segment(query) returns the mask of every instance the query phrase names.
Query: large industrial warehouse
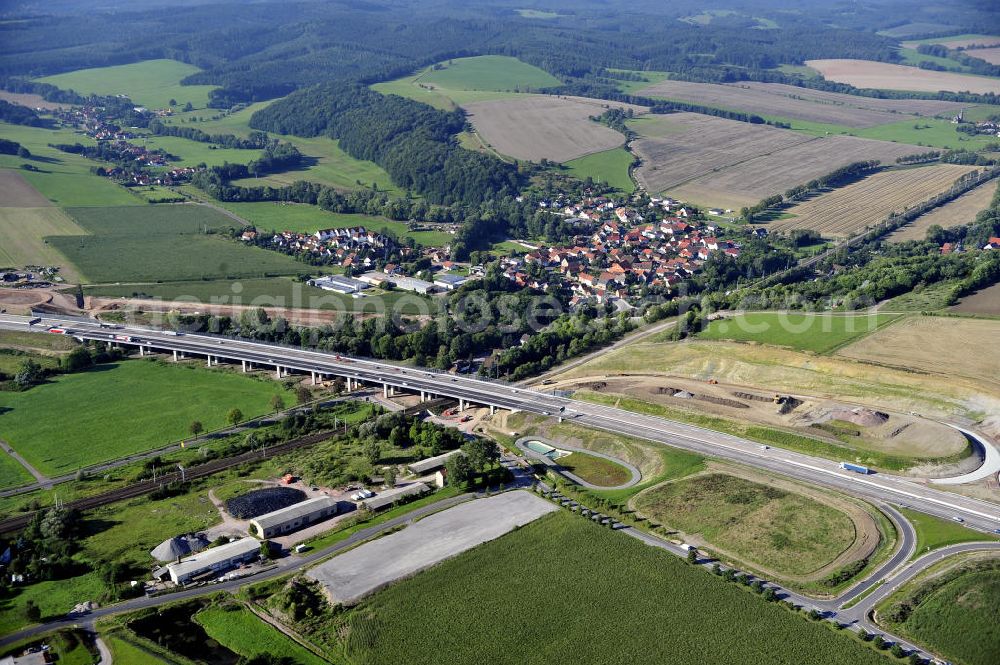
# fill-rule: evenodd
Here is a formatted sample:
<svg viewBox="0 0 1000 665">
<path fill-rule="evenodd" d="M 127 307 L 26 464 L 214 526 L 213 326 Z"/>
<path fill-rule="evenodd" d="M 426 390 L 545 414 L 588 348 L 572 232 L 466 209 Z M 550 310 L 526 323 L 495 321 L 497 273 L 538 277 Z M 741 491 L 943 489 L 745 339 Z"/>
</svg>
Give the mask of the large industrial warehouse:
<svg viewBox="0 0 1000 665">
<path fill-rule="evenodd" d="M 337 510 L 337 502 L 329 497 L 323 496 L 307 500 L 282 509 L 259 516 L 249 521 L 261 538 L 269 538 L 293 531 L 336 514 Z"/>
</svg>

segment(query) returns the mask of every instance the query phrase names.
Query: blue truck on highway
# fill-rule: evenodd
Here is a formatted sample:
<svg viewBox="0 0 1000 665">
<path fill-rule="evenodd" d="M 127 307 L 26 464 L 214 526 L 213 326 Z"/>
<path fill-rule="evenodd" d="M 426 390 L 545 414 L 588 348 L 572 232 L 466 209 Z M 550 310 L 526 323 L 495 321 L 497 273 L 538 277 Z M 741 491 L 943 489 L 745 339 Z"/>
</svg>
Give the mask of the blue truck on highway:
<svg viewBox="0 0 1000 665">
<path fill-rule="evenodd" d="M 847 462 L 841 462 L 839 465 L 842 469 L 866 475 L 870 473 L 870 471 L 868 467 Z"/>
</svg>

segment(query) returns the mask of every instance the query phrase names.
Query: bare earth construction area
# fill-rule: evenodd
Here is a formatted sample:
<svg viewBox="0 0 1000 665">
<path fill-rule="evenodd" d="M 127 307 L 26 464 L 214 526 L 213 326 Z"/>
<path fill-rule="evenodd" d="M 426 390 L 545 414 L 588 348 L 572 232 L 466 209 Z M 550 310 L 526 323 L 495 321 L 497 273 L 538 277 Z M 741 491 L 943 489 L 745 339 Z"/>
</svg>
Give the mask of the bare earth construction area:
<svg viewBox="0 0 1000 665">
<path fill-rule="evenodd" d="M 851 162 L 874 159 L 890 164 L 898 157 L 924 151 L 918 146 L 846 136 L 814 137 L 786 130 L 691 113 L 680 113 L 656 118 L 646 118 L 631 124 L 643 137 L 633 145 L 643 164 L 636 171 L 637 179 L 651 192 L 663 192 L 703 205 L 715 205 L 737 208 L 817 178 Z"/>
<path fill-rule="evenodd" d="M 940 72 L 900 65 L 865 60 L 843 59 L 806 60 L 806 65 L 818 71 L 828 80 L 849 84 L 859 88 L 921 91 L 928 92 L 949 91 L 953 92 L 992 93 L 1000 93 L 1000 79 L 958 74 L 950 72 Z"/>
<path fill-rule="evenodd" d="M 884 100 L 815 90 L 777 83 L 742 82 L 737 84 L 717 84 L 667 80 L 641 90 L 640 94 L 649 96 L 708 105 L 721 108 L 738 109 L 746 112 L 815 122 L 835 124 L 855 128 L 864 128 L 900 121 L 899 114 L 930 115 L 955 111 L 962 108 L 962 104 L 931 100 Z"/>
<path fill-rule="evenodd" d="M 844 237 L 881 221 L 893 211 L 898 212 L 948 189 L 954 181 L 970 171 L 972 167 L 953 165 L 939 165 L 921 168 L 882 172 L 796 205 L 787 210 L 791 217 L 769 224 L 770 229 L 784 231 L 795 229 L 812 229 L 827 237 Z"/>
<path fill-rule="evenodd" d="M 399 532 L 360 546 L 309 571 L 307 575 L 321 583 L 334 603 L 352 603 L 392 582 L 405 578 L 483 543 L 492 540 L 557 509 L 554 505 L 526 491 L 515 491 L 488 498 L 475 500 L 427 517 Z"/>
<path fill-rule="evenodd" d="M 562 162 L 618 147 L 624 143 L 624 136 L 611 128 L 590 120 L 590 116 L 598 116 L 609 108 L 630 108 L 638 114 L 648 111 L 644 107 L 577 98 L 536 95 L 520 95 L 510 98 L 469 103 L 464 105 L 477 132 L 493 149 L 504 155 L 523 160 L 539 161 L 545 159 Z"/>
</svg>

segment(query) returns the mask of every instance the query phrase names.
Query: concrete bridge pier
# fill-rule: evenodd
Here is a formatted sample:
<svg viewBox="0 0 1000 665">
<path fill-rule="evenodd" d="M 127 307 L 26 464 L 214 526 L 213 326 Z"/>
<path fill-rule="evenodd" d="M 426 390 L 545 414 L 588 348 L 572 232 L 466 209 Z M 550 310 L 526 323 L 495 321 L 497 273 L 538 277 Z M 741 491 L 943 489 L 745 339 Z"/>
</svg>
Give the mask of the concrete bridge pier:
<svg viewBox="0 0 1000 665">
<path fill-rule="evenodd" d="M 277 380 L 282 378 L 282 369 L 280 365 L 276 365 L 276 376 Z"/>
<path fill-rule="evenodd" d="M 491 404 L 489 408 L 490 410 L 490 415 L 495 415 L 496 411 L 496 407 L 492 405 Z"/>
<path fill-rule="evenodd" d="M 207 364 L 206 366 L 210 368 L 213 364 L 212 356 L 208 354 L 207 359 Z"/>
<path fill-rule="evenodd" d="M 460 398 L 459 401 L 459 411 L 463 411 L 467 408 L 467 404 L 464 399 Z"/>
<path fill-rule="evenodd" d="M 145 355 L 145 350 L 143 346 L 139 344 L 138 348 L 140 357 L 144 357 Z"/>
<path fill-rule="evenodd" d="M 317 385 L 317 376 L 315 371 L 313 371 L 309 374 L 311 374 L 311 385 Z"/>
<path fill-rule="evenodd" d="M 383 384 L 383 395 L 384 399 L 389 397 L 389 388 L 388 384 Z"/>
<path fill-rule="evenodd" d="M 177 350 L 173 350 L 173 358 L 174 362 L 177 362 L 178 360 L 178 352 Z"/>
</svg>

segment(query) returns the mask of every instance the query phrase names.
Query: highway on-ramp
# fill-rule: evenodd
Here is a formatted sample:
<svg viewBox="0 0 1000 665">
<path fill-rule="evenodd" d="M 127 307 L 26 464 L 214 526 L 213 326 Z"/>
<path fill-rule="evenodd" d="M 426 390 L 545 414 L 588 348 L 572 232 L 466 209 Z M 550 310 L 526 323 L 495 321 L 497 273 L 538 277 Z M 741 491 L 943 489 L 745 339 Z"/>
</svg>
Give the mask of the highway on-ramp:
<svg viewBox="0 0 1000 665">
<path fill-rule="evenodd" d="M 379 361 L 345 357 L 332 353 L 226 337 L 129 327 L 111 328 L 92 319 L 42 316 L 29 326 L 30 318 L 0 314 L 0 328 L 49 334 L 52 328 L 75 337 L 135 347 L 207 357 L 211 361 L 250 362 L 257 368 L 270 367 L 276 370 L 335 375 L 362 382 L 431 395 L 451 397 L 473 403 L 567 419 L 580 424 L 618 434 L 640 438 L 736 462 L 881 503 L 903 504 L 928 514 L 964 522 L 969 527 L 988 532 L 1000 529 L 1000 505 L 955 494 L 906 478 L 884 474 L 863 475 L 841 469 L 836 462 L 778 448 L 772 448 L 750 440 L 662 418 L 545 393 L 508 383 L 401 366 Z"/>
</svg>

